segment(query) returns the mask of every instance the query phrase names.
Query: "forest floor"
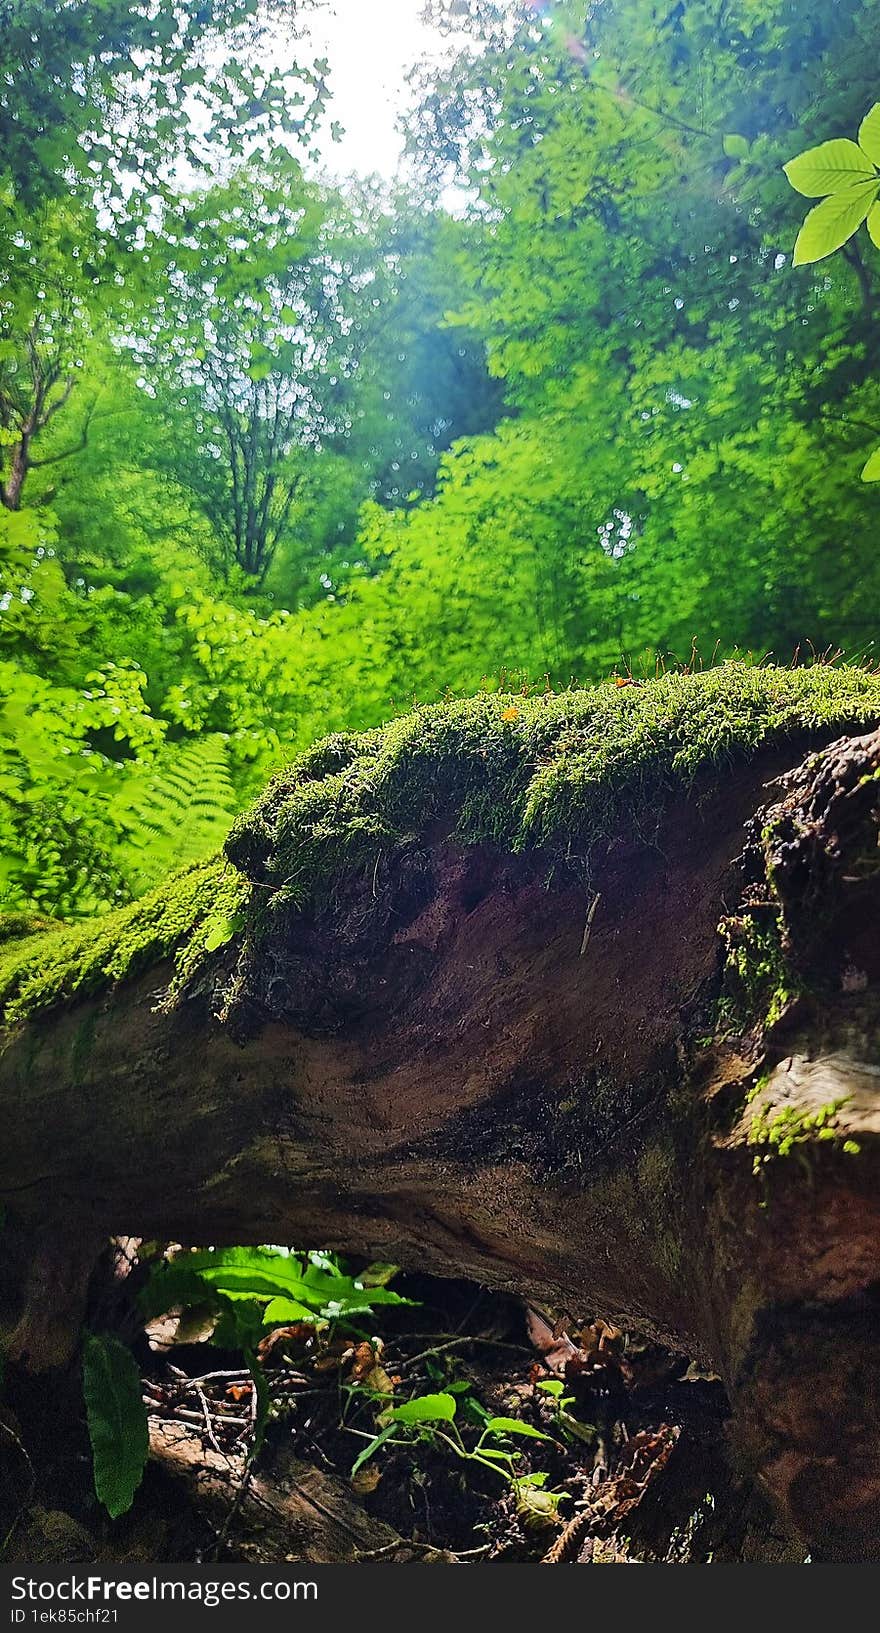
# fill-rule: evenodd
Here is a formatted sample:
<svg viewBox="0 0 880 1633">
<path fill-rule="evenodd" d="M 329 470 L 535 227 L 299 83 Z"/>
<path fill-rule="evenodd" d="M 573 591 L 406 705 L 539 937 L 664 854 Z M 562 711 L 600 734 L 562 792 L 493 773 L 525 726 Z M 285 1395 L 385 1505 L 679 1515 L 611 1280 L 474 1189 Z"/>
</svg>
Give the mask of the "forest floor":
<svg viewBox="0 0 880 1633">
<path fill-rule="evenodd" d="M 96 1505 L 81 1409 L 41 1397 L 39 1380 L 11 1382 L 0 1428 L 0 1457 L 7 1464 L 0 1507 L 8 1562 L 280 1563 L 284 1562 L 613 1563 L 797 1562 L 802 1556 L 779 1531 L 747 1476 L 739 1472 L 727 1438 L 728 1404 L 720 1381 L 680 1356 L 598 1321 L 566 1331 L 516 1301 L 463 1283 L 408 1276 L 395 1283 L 414 1303 L 381 1312 L 381 1340 L 368 1330 L 322 1335 L 307 1325 L 275 1330 L 266 1341 L 261 1359 L 271 1398 L 262 1446 L 254 1448 L 258 1403 L 241 1355 L 179 1340 L 168 1347 L 158 1328 L 143 1355 L 143 1385 L 151 1419 L 151 1462 L 131 1513 L 112 1523 Z M 388 1424 L 381 1414 L 390 1394 L 398 1407 L 414 1400 L 455 1400 L 455 1420 Z M 385 1425 L 388 1434 L 353 1474 L 354 1465 Z M 486 1431 L 491 1419 L 504 1419 L 510 1429 Z"/>
</svg>

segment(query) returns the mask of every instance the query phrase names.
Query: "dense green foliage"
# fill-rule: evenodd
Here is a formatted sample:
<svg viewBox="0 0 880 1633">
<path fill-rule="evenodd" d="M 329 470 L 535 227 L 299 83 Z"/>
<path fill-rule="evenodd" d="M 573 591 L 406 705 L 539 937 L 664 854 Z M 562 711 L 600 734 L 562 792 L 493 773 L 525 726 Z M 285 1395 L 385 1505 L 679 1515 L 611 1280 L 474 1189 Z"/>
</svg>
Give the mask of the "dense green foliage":
<svg viewBox="0 0 880 1633">
<path fill-rule="evenodd" d="M 788 181 L 821 198 L 828 176 L 806 175 L 803 157 L 827 144 L 865 154 L 864 219 L 874 198 L 877 0 L 739 0 L 654 7 L 639 0 L 435 0 L 435 13 L 461 31 L 443 73 L 426 80 L 410 133 L 412 176 L 406 195 L 377 184 L 316 181 L 307 150 L 326 92 L 324 65 L 309 63 L 302 4 L 232 0 L 165 6 L 0 0 L 0 903 L 5 910 L 80 920 L 148 893 L 168 870 L 207 857 L 274 770 L 322 736 L 373 729 L 412 703 L 460 693 L 599 680 L 703 653 L 871 652 L 880 590 L 879 492 L 857 478 L 879 435 L 875 256 L 862 231 L 818 264 L 792 265 L 802 214 Z M 509 725 L 510 741 L 573 708 L 557 700 Z M 291 30 L 283 73 L 265 69 L 267 31 Z"/>
</svg>

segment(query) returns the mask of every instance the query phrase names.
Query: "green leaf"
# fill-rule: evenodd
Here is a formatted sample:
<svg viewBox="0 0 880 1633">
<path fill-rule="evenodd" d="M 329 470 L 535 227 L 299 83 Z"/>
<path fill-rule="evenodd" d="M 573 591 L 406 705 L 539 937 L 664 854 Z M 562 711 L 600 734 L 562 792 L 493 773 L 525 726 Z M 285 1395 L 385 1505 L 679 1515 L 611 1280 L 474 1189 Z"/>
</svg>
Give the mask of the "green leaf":
<svg viewBox="0 0 880 1633">
<path fill-rule="evenodd" d="M 400 1266 L 383 1262 L 377 1262 L 369 1265 L 367 1269 L 360 1274 L 358 1279 L 365 1288 L 374 1288 L 385 1287 L 392 1278 L 399 1273 Z"/>
<path fill-rule="evenodd" d="M 368 1312 L 378 1305 L 403 1305 L 411 1302 L 386 1287 L 362 1288 L 355 1279 L 326 1271 L 312 1262 L 305 1270 L 299 1258 L 283 1250 L 260 1248 L 233 1248 L 184 1253 L 155 1269 L 140 1302 L 153 1315 L 164 1312 L 175 1304 L 194 1302 L 196 1288 L 213 1290 L 216 1295 L 228 1299 L 282 1300 L 322 1316 L 339 1319 L 352 1314 Z"/>
<path fill-rule="evenodd" d="M 750 151 L 750 143 L 742 134 L 732 133 L 722 136 L 722 145 L 725 156 L 737 160 L 744 160 L 748 158 Z"/>
<path fill-rule="evenodd" d="M 859 146 L 869 159 L 876 165 L 880 165 L 880 102 L 874 104 L 862 121 L 859 128 L 858 137 Z"/>
<path fill-rule="evenodd" d="M 205 951 L 212 952 L 229 943 L 233 938 L 244 926 L 244 917 L 239 915 L 211 920 L 207 927 L 204 940 Z"/>
<path fill-rule="evenodd" d="M 302 1304 L 286 1298 L 280 1297 L 272 1300 L 266 1308 L 263 1317 L 264 1325 L 276 1326 L 292 1324 L 298 1322 L 306 1322 L 314 1326 L 323 1324 L 314 1311 Z"/>
<path fill-rule="evenodd" d="M 86 1334 L 83 1356 L 83 1388 L 89 1434 L 92 1448 L 95 1492 L 113 1519 L 128 1511 L 142 1479 L 149 1448 L 148 1428 L 139 1371 L 130 1350 L 115 1338 Z"/>
<path fill-rule="evenodd" d="M 409 1424 L 451 1421 L 456 1417 L 457 1401 L 451 1394 L 439 1393 L 417 1397 L 393 1409 L 392 1416 L 395 1422 Z"/>
<path fill-rule="evenodd" d="M 564 1413 L 563 1420 L 565 1431 L 577 1439 L 589 1444 L 596 1440 L 597 1432 L 593 1425 L 583 1424 L 569 1413 Z"/>
<path fill-rule="evenodd" d="M 796 241 L 793 260 L 795 266 L 810 264 L 824 258 L 845 244 L 865 219 L 880 187 L 880 176 L 825 199 L 808 213 Z"/>
<path fill-rule="evenodd" d="M 343 1320 L 351 1316 L 370 1314 L 378 1303 L 408 1302 L 394 1297 L 374 1298 L 367 1291 L 357 1296 L 339 1299 L 330 1299 L 320 1307 L 320 1315 L 331 1321 Z"/>
<path fill-rule="evenodd" d="M 873 165 L 859 146 L 849 139 L 839 138 L 823 143 L 798 155 L 782 167 L 792 187 L 804 196 L 815 197 L 838 193 L 862 181 L 868 181 L 876 175 Z"/>
<path fill-rule="evenodd" d="M 256 1250 L 222 1250 L 216 1254 L 189 1255 L 171 1264 L 166 1272 L 157 1272 L 157 1278 L 167 1278 L 169 1285 L 174 1286 L 173 1271 L 179 1265 L 183 1272 L 196 1271 L 202 1284 L 229 1298 L 271 1299 L 277 1297 L 289 1297 L 317 1309 L 321 1301 L 317 1290 L 311 1289 L 303 1279 L 298 1261 L 273 1260 L 269 1257 L 262 1259 Z"/>
<path fill-rule="evenodd" d="M 861 481 L 868 483 L 880 481 L 880 445 L 872 453 L 862 470 L 861 475 Z"/>
<path fill-rule="evenodd" d="M 210 1341 L 214 1346 L 224 1349 L 241 1349 L 245 1351 L 254 1349 L 264 1335 L 263 1313 L 260 1305 L 253 1301 L 243 1300 L 230 1301 L 218 1297 L 220 1313 Z"/>
<path fill-rule="evenodd" d="M 866 223 L 869 236 L 876 247 L 880 249 L 880 204 L 874 203 L 869 210 Z"/>
<path fill-rule="evenodd" d="M 505 1417 L 494 1417 L 489 1419 L 485 1427 L 486 1431 L 499 1434 L 510 1434 L 539 1439 L 548 1440 L 552 1437 L 530 1425 L 517 1419 Z"/>
<path fill-rule="evenodd" d="M 196 1270 L 180 1261 L 169 1262 L 161 1261 L 152 1266 L 147 1281 L 138 1294 L 137 1302 L 143 1319 L 148 1322 L 168 1313 L 174 1307 L 192 1307 L 203 1303 L 217 1309 L 217 1298 L 213 1289 L 209 1289 Z"/>
</svg>

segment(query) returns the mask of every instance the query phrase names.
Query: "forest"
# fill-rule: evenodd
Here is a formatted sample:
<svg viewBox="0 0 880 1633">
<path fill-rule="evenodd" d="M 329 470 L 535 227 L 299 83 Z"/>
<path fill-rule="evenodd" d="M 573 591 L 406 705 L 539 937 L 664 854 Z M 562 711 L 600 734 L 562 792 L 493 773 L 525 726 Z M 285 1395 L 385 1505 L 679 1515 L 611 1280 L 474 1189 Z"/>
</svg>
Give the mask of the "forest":
<svg viewBox="0 0 880 1633">
<path fill-rule="evenodd" d="M 336 175 L 326 130 L 347 115 L 309 30 L 318 0 L 0 0 L 0 1559 L 8 1563 L 863 1563 L 880 1559 L 880 670 L 880 2 L 862 0 L 429 0 L 423 11 L 440 49 L 411 68 L 398 175 Z"/>
</svg>

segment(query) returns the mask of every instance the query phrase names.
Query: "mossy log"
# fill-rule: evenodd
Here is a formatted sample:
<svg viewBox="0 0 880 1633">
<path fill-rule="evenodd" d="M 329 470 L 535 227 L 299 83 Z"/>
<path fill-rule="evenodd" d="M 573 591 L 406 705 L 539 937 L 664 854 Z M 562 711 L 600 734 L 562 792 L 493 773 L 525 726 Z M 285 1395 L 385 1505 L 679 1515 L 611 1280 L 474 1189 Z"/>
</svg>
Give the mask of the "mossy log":
<svg viewBox="0 0 880 1633">
<path fill-rule="evenodd" d="M 89 1272 L 109 1233 L 199 1244 L 280 1242 L 333 1247 L 517 1291 L 574 1314 L 601 1313 L 713 1361 L 729 1388 L 740 1444 L 797 1534 L 827 1559 L 875 1559 L 880 1545 L 880 680 L 860 672 L 755 670 L 732 665 L 707 674 L 533 699 L 494 696 L 422 709 L 380 732 L 327 740 L 281 776 L 231 834 L 227 855 L 94 927 L 12 928 L 0 972 L 7 1021 L 0 1067 L 0 1198 L 8 1209 L 0 1295 L 8 1353 L 36 1368 L 63 1363 L 76 1337 Z"/>
</svg>

